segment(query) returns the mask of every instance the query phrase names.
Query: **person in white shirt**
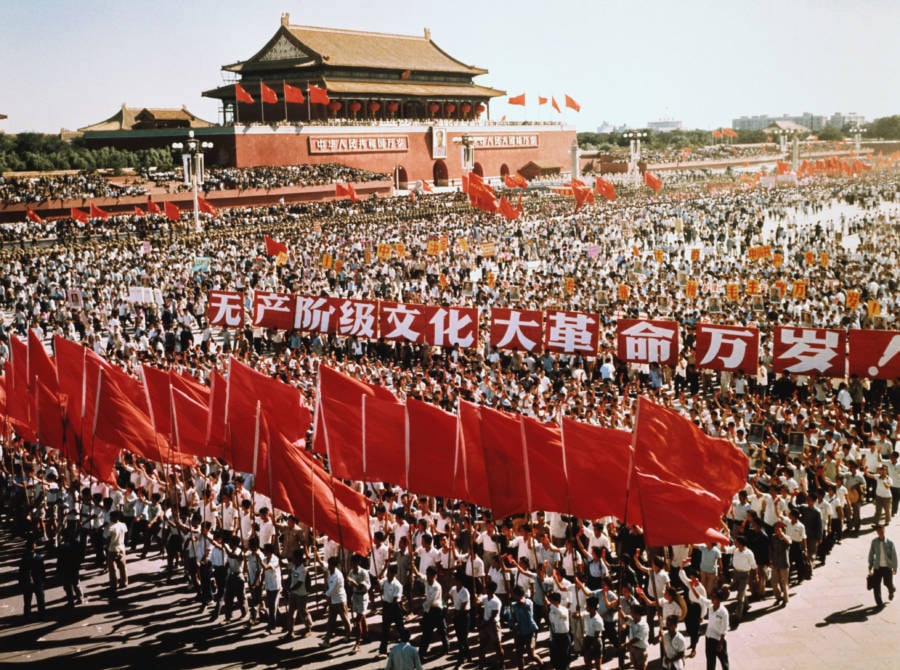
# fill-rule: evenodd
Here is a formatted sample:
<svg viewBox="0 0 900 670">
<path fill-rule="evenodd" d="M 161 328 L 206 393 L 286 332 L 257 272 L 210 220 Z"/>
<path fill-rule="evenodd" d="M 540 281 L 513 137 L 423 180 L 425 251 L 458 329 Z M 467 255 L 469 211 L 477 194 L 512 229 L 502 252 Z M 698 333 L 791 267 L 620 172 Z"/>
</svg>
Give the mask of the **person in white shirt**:
<svg viewBox="0 0 900 670">
<path fill-rule="evenodd" d="M 433 565 L 429 566 L 424 576 L 413 563 L 412 567 L 413 573 L 424 584 L 425 594 L 423 605 L 421 656 L 426 657 L 431 638 L 436 629 L 443 645 L 444 656 L 449 652 L 449 641 L 447 636 L 443 602 L 442 588 L 437 579 L 437 568 Z"/>
<path fill-rule="evenodd" d="M 118 589 L 126 588 L 128 582 L 125 558 L 127 527 L 123 520 L 122 512 L 114 509 L 110 514 L 111 523 L 108 530 L 107 553 L 107 565 L 109 577 L 110 595 L 111 600 L 117 599 Z M 118 580 L 116 575 L 118 571 Z"/>
<path fill-rule="evenodd" d="M 471 656 L 469 648 L 469 640 L 471 595 L 465 584 L 465 578 L 463 572 L 458 569 L 454 576 L 454 585 L 450 590 L 449 596 L 453 614 L 453 623 L 459 646 L 456 666 L 458 667 L 465 662 L 471 662 Z"/>
<path fill-rule="evenodd" d="M 888 473 L 888 464 L 882 463 L 878 469 L 876 478 L 874 499 L 875 503 L 875 509 L 873 523 L 878 526 L 882 515 L 885 517 L 884 524 L 890 524 L 892 516 L 892 492 L 893 482 Z"/>
<path fill-rule="evenodd" d="M 267 615 L 267 622 L 266 631 L 270 634 L 275 631 L 278 598 L 280 592 L 282 579 L 280 563 L 273 544 L 268 543 L 263 546 L 264 559 L 263 564 L 263 579 L 265 592 Z"/>
<path fill-rule="evenodd" d="M 602 616 L 598 613 L 599 597 L 592 595 L 587 598 L 585 611 L 580 614 L 583 623 L 584 635 L 582 654 L 586 669 L 591 670 L 600 670 L 603 658 L 603 639 L 604 625 Z"/>
<path fill-rule="evenodd" d="M 404 618 L 401 603 L 403 595 L 403 585 L 397 578 L 397 565 L 390 565 L 387 569 L 387 577 L 382 583 L 382 634 L 379 654 L 386 654 L 391 625 L 396 626 L 401 640 L 408 639 L 404 623 Z"/>
<path fill-rule="evenodd" d="M 349 640 L 351 627 L 347 609 L 347 596 L 343 574 L 339 568 L 340 559 L 336 556 L 328 558 L 328 568 L 327 587 L 324 594 L 329 604 L 329 610 L 325 636 L 320 644 L 324 647 L 329 643 L 334 631 L 334 626 L 339 618 L 342 622 L 347 639 Z"/>
<path fill-rule="evenodd" d="M 715 660 L 718 659 L 724 670 L 728 670 L 729 664 L 727 651 L 726 634 L 729 629 L 729 613 L 723 602 L 729 596 L 729 589 L 725 586 L 721 586 L 713 592 L 711 599 L 707 600 L 709 615 L 706 636 L 706 654 L 708 670 L 715 670 Z"/>
<path fill-rule="evenodd" d="M 746 538 L 739 535 L 734 538 L 734 545 L 727 547 L 725 552 L 732 554 L 733 586 L 737 593 L 737 605 L 735 613 L 736 620 L 741 621 L 747 607 L 746 598 L 746 591 L 749 583 L 750 577 L 757 568 L 757 564 L 754 554 L 746 545 Z"/>
<path fill-rule="evenodd" d="M 257 534 L 259 538 L 261 548 L 268 544 L 275 546 L 277 545 L 276 531 L 275 526 L 271 518 L 268 508 L 264 507 L 259 510 L 259 517 L 257 521 L 258 527 Z"/>
<path fill-rule="evenodd" d="M 294 550 L 289 563 L 290 570 L 289 577 L 289 599 L 288 622 L 286 637 L 291 640 L 294 636 L 295 622 L 298 614 L 302 617 L 305 627 L 303 637 L 307 636 L 312 630 L 312 621 L 307 609 L 309 573 L 306 564 L 305 549 L 299 548 Z"/>
<path fill-rule="evenodd" d="M 356 553 L 352 557 L 352 568 L 347 577 L 347 581 L 351 588 L 351 611 L 353 615 L 353 626 L 356 633 L 356 640 L 353 652 L 359 651 L 360 644 L 366 640 L 368 633 L 366 618 L 369 604 L 369 591 L 371 587 L 370 573 L 362 565 L 363 558 Z"/>
<path fill-rule="evenodd" d="M 550 661 L 554 670 L 567 670 L 569 663 L 569 649 L 571 641 L 570 634 L 570 612 L 562 603 L 562 598 L 559 591 L 553 591 L 546 597 L 549 602 L 548 614 L 551 635 L 550 644 Z"/>
<path fill-rule="evenodd" d="M 488 581 L 486 589 L 487 593 L 479 597 L 478 601 L 482 607 L 482 618 L 479 629 L 479 667 L 485 667 L 485 657 L 488 652 L 496 653 L 500 668 L 504 667 L 504 658 L 500 632 L 500 616 L 503 605 L 496 593 L 498 585 L 492 581 Z"/>
<path fill-rule="evenodd" d="M 685 666 L 685 654 L 686 646 L 684 637 L 677 629 L 678 621 L 677 616 L 671 615 L 665 620 L 665 632 L 662 637 L 663 656 L 662 661 L 662 667 L 666 670 L 684 670 Z"/>
</svg>

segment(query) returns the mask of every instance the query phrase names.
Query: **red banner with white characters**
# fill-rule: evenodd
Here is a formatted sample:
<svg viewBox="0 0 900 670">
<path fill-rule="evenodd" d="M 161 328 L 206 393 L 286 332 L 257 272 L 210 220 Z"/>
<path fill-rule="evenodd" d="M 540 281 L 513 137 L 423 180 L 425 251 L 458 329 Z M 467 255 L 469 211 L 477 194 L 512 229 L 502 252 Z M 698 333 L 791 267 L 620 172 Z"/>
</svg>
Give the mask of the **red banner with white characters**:
<svg viewBox="0 0 900 670">
<path fill-rule="evenodd" d="M 640 363 L 648 363 L 655 362 L 667 365 L 675 365 L 679 349 L 678 323 L 674 321 L 660 320 L 628 319 L 620 319 L 617 323 L 617 354 L 618 358 L 627 362 Z"/>
<path fill-rule="evenodd" d="M 342 336 L 354 336 L 361 338 L 376 339 L 378 330 L 378 302 L 374 301 L 343 299 L 330 299 L 335 309 L 333 321 L 335 328 L 334 332 Z"/>
<path fill-rule="evenodd" d="M 380 336 L 385 339 L 420 343 L 425 342 L 438 346 L 449 347 L 453 346 L 470 347 L 477 345 L 478 331 L 478 308 L 445 307 L 387 302 L 380 302 L 379 324 Z"/>
<path fill-rule="evenodd" d="M 211 290 L 208 295 L 207 312 L 207 317 L 211 326 L 228 327 L 242 327 L 244 322 L 244 294 L 239 292 Z"/>
<path fill-rule="evenodd" d="M 252 314 L 252 321 L 255 326 L 287 330 L 293 328 L 294 320 L 295 296 L 291 294 L 286 294 L 263 291 L 254 291 Z"/>
<path fill-rule="evenodd" d="M 706 323 L 698 323 L 696 331 L 696 359 L 698 367 L 719 370 L 742 371 L 748 374 L 755 374 L 758 368 L 759 346 L 759 330 L 752 327 L 717 325 Z"/>
<path fill-rule="evenodd" d="M 546 315 L 546 324 L 544 338 L 544 346 L 547 351 L 570 354 L 575 353 L 591 356 L 596 356 L 599 345 L 599 332 L 600 318 L 598 314 L 552 310 L 547 310 Z"/>
<path fill-rule="evenodd" d="M 864 377 L 894 380 L 900 378 L 900 331 L 868 330 L 853 329 L 849 331 L 849 374 Z"/>
<path fill-rule="evenodd" d="M 776 373 L 786 372 L 835 377 L 845 376 L 846 350 L 846 332 L 838 330 L 817 328 L 779 326 L 774 329 L 773 354 L 773 368 Z"/>
<path fill-rule="evenodd" d="M 491 346 L 498 349 L 524 351 L 533 352 L 540 351 L 543 338 L 543 312 L 535 310 L 520 310 L 504 308 L 493 308 L 491 312 L 490 341 Z"/>
</svg>

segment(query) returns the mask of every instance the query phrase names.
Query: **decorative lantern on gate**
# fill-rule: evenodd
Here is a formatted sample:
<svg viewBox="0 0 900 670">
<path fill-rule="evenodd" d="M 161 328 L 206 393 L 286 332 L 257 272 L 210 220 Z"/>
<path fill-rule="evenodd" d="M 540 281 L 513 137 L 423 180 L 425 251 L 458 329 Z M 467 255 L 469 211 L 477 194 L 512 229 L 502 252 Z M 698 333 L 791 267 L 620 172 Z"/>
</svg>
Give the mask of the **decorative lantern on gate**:
<svg viewBox="0 0 900 670">
<path fill-rule="evenodd" d="M 370 112 L 370 113 L 374 114 L 378 112 L 381 108 L 381 104 L 378 102 L 373 101 L 369 103 L 368 108 Z"/>
<path fill-rule="evenodd" d="M 484 112 L 486 108 L 484 104 L 479 104 L 476 108 L 476 115 L 480 115 Z"/>
<path fill-rule="evenodd" d="M 342 106 L 340 101 L 334 100 L 329 102 L 327 106 L 328 110 L 334 113 L 340 110 Z"/>
<path fill-rule="evenodd" d="M 358 101 L 354 101 L 350 103 L 349 108 L 351 112 L 355 115 L 356 114 L 361 110 L 362 106 L 362 104 Z"/>
<path fill-rule="evenodd" d="M 435 115 L 440 108 L 440 105 L 435 102 L 433 102 L 429 104 L 428 109 L 431 115 Z"/>
<path fill-rule="evenodd" d="M 446 114 L 451 115 L 449 114 L 453 114 L 456 109 L 456 105 L 453 103 L 448 103 L 445 107 Z"/>
<path fill-rule="evenodd" d="M 469 114 L 472 108 L 472 106 L 468 103 L 463 103 L 460 108 L 461 112 L 465 115 Z"/>
<path fill-rule="evenodd" d="M 390 102 L 387 107 L 388 110 L 391 114 L 395 114 L 399 109 L 399 103 L 397 102 Z"/>
</svg>

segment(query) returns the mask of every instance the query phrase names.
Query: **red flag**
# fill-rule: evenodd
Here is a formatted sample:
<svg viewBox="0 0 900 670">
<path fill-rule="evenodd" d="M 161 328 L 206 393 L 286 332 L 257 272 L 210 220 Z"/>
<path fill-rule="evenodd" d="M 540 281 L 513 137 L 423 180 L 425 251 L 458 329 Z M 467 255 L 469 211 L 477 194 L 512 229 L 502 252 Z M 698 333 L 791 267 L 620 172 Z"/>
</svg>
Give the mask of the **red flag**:
<svg viewBox="0 0 900 670">
<path fill-rule="evenodd" d="M 27 205 L 25 215 L 26 213 L 26 218 L 30 221 L 37 223 L 42 223 L 43 219 L 29 206 Z"/>
<path fill-rule="evenodd" d="M 721 501 L 720 512 L 724 511 L 737 491 L 745 485 L 749 469 L 748 457 L 730 441 L 708 436 L 689 420 L 673 411 L 641 397 L 636 428 L 635 465 L 644 474 L 657 476 L 664 480 L 701 491 L 709 491 Z"/>
<path fill-rule="evenodd" d="M 405 405 L 408 430 L 406 444 L 407 458 L 406 479 L 402 482 L 405 488 L 420 494 L 438 496 L 455 497 L 456 491 L 454 476 L 457 453 L 457 433 L 458 421 L 457 417 L 437 407 L 409 397 Z"/>
<path fill-rule="evenodd" d="M 305 103 L 306 99 L 301 89 L 285 83 L 283 85 L 283 97 L 285 102 L 300 104 Z"/>
<path fill-rule="evenodd" d="M 504 518 L 512 515 L 531 511 L 528 490 L 528 479 L 529 465 L 518 415 L 507 414 L 487 407 L 481 407 L 481 438 L 484 449 L 485 472 L 487 477 L 491 500 L 491 509 L 496 518 Z"/>
<path fill-rule="evenodd" d="M 28 352 L 27 356 L 28 380 L 33 384 L 36 377 L 47 386 L 48 390 L 55 395 L 59 390 L 56 367 L 44 345 L 32 328 L 28 330 Z"/>
<path fill-rule="evenodd" d="M 545 424 L 521 414 L 520 420 L 528 458 L 528 496 L 530 500 L 529 511 L 538 510 L 549 510 L 565 512 L 568 508 L 568 486 L 563 455 L 563 448 L 561 432 L 558 426 L 551 424 Z"/>
<path fill-rule="evenodd" d="M 468 194 L 469 190 L 469 175 L 466 173 L 462 173 L 460 178 L 461 180 L 461 191 Z"/>
<path fill-rule="evenodd" d="M 209 410 L 206 425 L 206 448 L 218 450 L 225 459 L 226 432 L 225 428 L 227 399 L 227 380 L 215 369 L 211 372 L 210 385 Z"/>
<path fill-rule="evenodd" d="M 278 102 L 278 98 L 276 92 L 271 88 L 264 83 L 260 81 L 260 96 L 263 103 L 273 104 Z"/>
<path fill-rule="evenodd" d="M 234 87 L 236 101 L 251 104 L 255 102 L 253 97 L 238 83 L 234 83 Z"/>
<path fill-rule="evenodd" d="M 317 104 L 327 104 L 331 101 L 326 89 L 310 84 L 308 88 L 308 95 L 310 103 Z"/>
<path fill-rule="evenodd" d="M 508 104 L 511 105 L 526 106 L 526 97 L 525 93 L 519 94 L 521 95 L 513 96 L 508 98 Z"/>
<path fill-rule="evenodd" d="M 360 398 L 362 413 L 362 465 L 365 481 L 377 481 L 401 484 L 405 481 L 406 460 L 405 449 L 405 407 L 401 402 L 363 394 Z"/>
<path fill-rule="evenodd" d="M 320 465 L 301 450 L 292 445 L 281 436 L 274 436 L 273 443 L 277 446 L 272 451 L 272 466 L 280 475 L 274 482 L 270 494 L 274 505 L 280 508 L 290 510 L 297 518 L 352 552 L 365 555 L 371 551 L 371 537 L 369 527 L 369 503 L 365 497 L 325 472 Z"/>
<path fill-rule="evenodd" d="M 576 203 L 575 211 L 577 211 L 585 204 L 593 204 L 595 200 L 592 190 L 579 180 L 575 179 L 572 179 L 569 185 L 571 187 Z"/>
<path fill-rule="evenodd" d="M 142 365 L 143 387 L 146 397 L 150 418 L 156 432 L 168 437 L 172 436 L 170 374 L 166 371 L 145 364 Z"/>
<path fill-rule="evenodd" d="M 162 213 L 158 205 L 148 196 L 147 205 L 147 211 L 153 214 L 160 214 Z"/>
<path fill-rule="evenodd" d="M 658 194 L 662 189 L 662 181 L 649 171 L 645 171 L 643 178 L 644 184 L 648 186 L 652 190 Z"/>
<path fill-rule="evenodd" d="M 90 204 L 90 217 L 103 219 L 104 221 L 108 221 L 109 217 L 109 213 L 97 206 L 92 202 Z"/>
<path fill-rule="evenodd" d="M 722 134 L 726 136 L 734 138 L 738 136 L 737 132 L 729 128 L 726 128 L 722 129 Z"/>
<path fill-rule="evenodd" d="M 479 505 L 490 507 L 491 499 L 482 440 L 480 407 L 462 399 L 459 404 L 458 417 L 460 425 L 457 434 L 459 442 L 456 469 L 456 480 L 457 496 Z"/>
<path fill-rule="evenodd" d="M 423 192 L 433 193 L 433 187 L 426 181 L 422 181 L 422 188 Z"/>
<path fill-rule="evenodd" d="M 551 106 L 559 113 L 561 113 L 561 110 L 556 100 L 555 101 L 555 97 L 551 96 Z"/>
<path fill-rule="evenodd" d="M 781 161 L 776 161 L 776 171 L 778 175 L 784 175 L 788 173 L 790 168 L 789 164 L 785 162 Z"/>
<path fill-rule="evenodd" d="M 538 96 L 538 102 L 539 106 L 542 105 L 546 104 L 548 102 L 548 98 L 544 97 Z"/>
<path fill-rule="evenodd" d="M 572 98 L 568 95 L 565 95 L 564 99 L 565 101 L 565 106 L 572 109 L 577 112 L 580 112 L 580 104 L 578 103 Z"/>
<path fill-rule="evenodd" d="M 594 189 L 596 193 L 601 195 L 610 201 L 614 201 L 616 198 L 616 194 L 614 184 L 599 177 L 595 179 Z"/>
<path fill-rule="evenodd" d="M 7 411 L 10 419 L 19 435 L 27 441 L 34 441 L 35 420 L 34 413 L 34 402 L 31 390 L 33 383 L 29 383 L 28 356 L 28 345 L 13 334 L 9 337 L 9 369 L 7 373 L 9 377 L 7 388 Z"/>
<path fill-rule="evenodd" d="M 722 503 L 712 494 L 641 472 L 634 472 L 633 495 L 638 496 L 641 522 L 647 546 L 663 546 L 679 544 L 700 544 L 710 541 L 728 543 L 728 539 L 716 530 L 721 526 Z"/>
<path fill-rule="evenodd" d="M 202 197 L 198 195 L 198 207 L 199 211 L 209 214 L 215 217 L 219 215 L 216 207 L 212 205 L 209 201 Z"/>
<path fill-rule="evenodd" d="M 164 205 L 165 209 L 165 214 L 168 219 L 174 221 L 179 221 L 180 217 L 180 209 L 174 203 L 170 201 L 166 201 Z"/>
<path fill-rule="evenodd" d="M 358 202 L 359 200 L 352 183 L 343 183 L 337 182 L 335 185 L 335 197 L 349 197 L 352 202 Z"/>
<path fill-rule="evenodd" d="M 181 452 L 202 457 L 210 456 L 215 457 L 221 456 L 221 452 L 216 449 L 208 449 L 205 429 L 209 408 L 178 389 L 171 388 L 171 410 L 173 442 Z"/>
<path fill-rule="evenodd" d="M 266 254 L 272 256 L 276 256 L 282 253 L 288 254 L 288 247 L 284 243 L 276 241 L 268 235 L 265 235 L 264 239 L 266 248 Z"/>
<path fill-rule="evenodd" d="M 64 419 L 61 404 L 58 396 L 39 379 L 37 379 L 34 386 L 36 425 L 38 438 L 42 444 L 58 450 L 66 454 L 68 450 L 65 442 Z"/>
<path fill-rule="evenodd" d="M 520 211 L 515 208 L 504 196 L 501 196 L 498 207 L 498 212 L 508 220 L 514 220 L 520 217 Z"/>
<path fill-rule="evenodd" d="M 119 387 L 116 378 L 122 378 L 112 370 L 99 369 L 97 399 L 95 410 L 93 434 L 102 442 L 129 449 L 155 462 L 162 462 L 163 458 L 160 452 L 160 444 L 164 438 L 158 436 L 147 413 L 143 412 L 128 396 L 127 392 Z"/>
<path fill-rule="evenodd" d="M 170 384 L 173 389 L 179 390 L 183 393 L 201 404 L 208 406 L 210 401 L 211 393 L 210 387 L 202 384 L 186 373 L 177 374 L 170 369 Z"/>
<path fill-rule="evenodd" d="M 713 130 L 712 133 L 712 137 L 718 139 L 722 137 L 722 134 L 720 130 Z"/>
<path fill-rule="evenodd" d="M 567 468 L 569 493 L 568 512 L 580 517 L 591 519 L 609 515 L 626 520 L 625 506 L 629 467 L 631 459 L 631 433 L 582 423 L 563 418 L 562 425 L 562 440 Z M 628 523 L 638 523 L 633 514 L 627 514 Z"/>
<path fill-rule="evenodd" d="M 139 217 L 143 217 L 147 215 L 146 214 L 139 206 L 135 206 L 134 209 L 134 214 Z"/>
<path fill-rule="evenodd" d="M 77 221 L 84 223 L 88 223 L 90 217 L 89 217 L 88 213 L 81 209 L 72 207 L 70 210 L 70 218 Z"/>
<path fill-rule="evenodd" d="M 528 182 L 521 174 L 517 173 L 515 175 L 507 174 L 504 180 L 505 184 L 508 188 L 517 188 L 528 189 Z"/>
</svg>

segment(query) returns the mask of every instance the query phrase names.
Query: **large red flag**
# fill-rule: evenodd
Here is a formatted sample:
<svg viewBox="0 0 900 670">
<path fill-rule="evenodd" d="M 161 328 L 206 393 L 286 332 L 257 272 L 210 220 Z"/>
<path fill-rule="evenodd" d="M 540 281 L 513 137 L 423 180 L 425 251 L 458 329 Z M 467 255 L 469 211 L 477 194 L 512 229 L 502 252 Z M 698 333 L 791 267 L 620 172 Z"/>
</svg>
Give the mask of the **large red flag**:
<svg viewBox="0 0 900 670">
<path fill-rule="evenodd" d="M 55 394 L 59 391 L 56 366 L 42 342 L 32 328 L 28 330 L 28 380 L 33 384 L 35 377 L 40 379 L 51 393 Z"/>
<path fill-rule="evenodd" d="M 512 96 L 508 98 L 508 105 L 526 106 L 526 97 L 525 92 L 516 96 Z"/>
<path fill-rule="evenodd" d="M 180 217 L 180 210 L 177 205 L 170 201 L 166 201 L 164 205 L 165 210 L 165 214 L 168 219 L 174 221 L 179 221 Z"/>
<path fill-rule="evenodd" d="M 359 199 L 352 183 L 343 183 L 337 182 L 335 185 L 335 197 L 349 197 L 352 202 L 358 202 Z"/>
<path fill-rule="evenodd" d="M 266 254 L 272 256 L 277 256 L 281 253 L 288 254 L 288 248 L 286 244 L 275 240 L 268 235 L 264 236 L 266 250 Z"/>
<path fill-rule="evenodd" d="M 517 172 L 515 175 L 509 174 L 505 175 L 504 181 L 505 185 L 509 188 L 528 188 L 528 183 L 527 179 Z"/>
<path fill-rule="evenodd" d="M 234 86 L 235 97 L 237 102 L 250 103 L 255 103 L 254 99 L 248 91 L 242 87 L 239 83 L 235 83 Z"/>
<path fill-rule="evenodd" d="M 491 509 L 496 519 L 504 518 L 519 513 L 529 512 L 529 464 L 520 423 L 517 415 L 508 414 L 486 407 L 481 407 L 481 434 L 485 464 L 485 471 L 489 486 L 491 501 Z"/>
<path fill-rule="evenodd" d="M 160 450 L 164 438 L 158 436 L 148 414 L 133 402 L 126 390 L 120 388 L 118 381 L 123 378 L 114 371 L 101 369 L 99 373 L 97 398 L 94 421 L 94 436 L 101 441 L 131 450 L 154 462 L 163 462 L 163 457 Z"/>
<path fill-rule="evenodd" d="M 397 400 L 386 400 L 382 398 L 364 394 L 360 397 L 362 412 L 362 452 L 364 480 L 387 482 L 401 485 L 405 480 L 406 461 L 405 448 L 405 406 Z"/>
<path fill-rule="evenodd" d="M 310 103 L 317 104 L 327 104 L 331 101 L 326 89 L 312 84 L 310 84 L 308 88 L 308 95 Z"/>
<path fill-rule="evenodd" d="M 221 457 L 223 453 L 218 449 L 210 449 L 206 442 L 206 426 L 208 411 L 208 406 L 204 405 L 180 390 L 172 387 L 170 391 L 173 443 L 183 453 L 204 457 L 208 456 Z"/>
<path fill-rule="evenodd" d="M 457 453 L 457 436 L 458 420 L 456 416 L 437 407 L 409 397 L 406 401 L 407 433 L 407 469 L 408 479 L 403 482 L 405 488 L 419 494 L 436 496 L 453 497 L 457 494 L 454 480 L 454 469 Z"/>
<path fill-rule="evenodd" d="M 614 184 L 598 177 L 595 180 L 594 188 L 596 193 L 601 195 L 608 200 L 613 201 L 616 199 L 616 194 Z"/>
<path fill-rule="evenodd" d="M 580 104 L 576 102 L 573 98 L 566 94 L 564 97 L 565 102 L 565 106 L 572 109 L 577 112 L 580 112 Z"/>
<path fill-rule="evenodd" d="M 481 432 L 481 407 L 462 399 L 459 403 L 458 416 L 460 426 L 457 432 L 458 444 L 458 452 L 455 472 L 457 496 L 470 502 L 487 507 L 491 506 L 491 499 Z"/>
<path fill-rule="evenodd" d="M 162 214 L 161 210 L 157 204 L 152 200 L 150 196 L 148 196 L 147 203 L 147 211 L 153 214 Z"/>
<path fill-rule="evenodd" d="M 593 191 L 582 182 L 576 179 L 572 179 L 569 185 L 571 187 L 576 203 L 576 207 L 575 211 L 577 211 L 585 204 L 593 204 L 595 201 Z"/>
<path fill-rule="evenodd" d="M 169 371 L 171 387 L 184 393 L 200 404 L 208 406 L 210 402 L 211 391 L 209 387 L 197 381 L 186 373 L 178 374 L 173 370 Z"/>
<path fill-rule="evenodd" d="M 70 218 L 71 218 L 82 223 L 88 223 L 90 217 L 89 217 L 88 213 L 83 210 L 78 208 L 72 207 L 70 210 Z"/>
<path fill-rule="evenodd" d="M 283 93 L 284 101 L 288 103 L 293 103 L 300 104 L 305 103 L 306 99 L 301 89 L 285 83 L 283 86 Z"/>
<path fill-rule="evenodd" d="M 34 413 L 34 401 L 28 375 L 28 345 L 20 340 L 16 335 L 11 335 L 9 341 L 9 369 L 7 373 L 9 377 L 7 389 L 7 410 L 10 421 L 16 429 L 17 434 L 27 441 L 33 441 L 36 427 Z"/>
<path fill-rule="evenodd" d="M 28 205 L 26 208 L 26 218 L 30 221 L 37 223 L 42 223 L 43 219 Z"/>
<path fill-rule="evenodd" d="M 541 510 L 560 512 L 568 512 L 568 484 L 566 475 L 561 432 L 558 426 L 551 424 L 545 424 L 528 417 L 520 416 L 528 456 L 529 492 L 530 500 L 529 511 Z"/>
<path fill-rule="evenodd" d="M 719 532 L 722 511 L 720 501 L 712 494 L 641 472 L 635 471 L 633 481 L 633 493 L 639 500 L 642 527 L 647 545 L 656 547 L 679 544 L 700 544 L 710 541 L 728 543 L 728 539 Z"/>
<path fill-rule="evenodd" d="M 520 215 L 520 211 L 513 206 L 504 196 L 501 196 L 498 207 L 498 210 L 501 215 L 508 220 L 513 220 L 518 219 Z"/>
<path fill-rule="evenodd" d="M 260 82 L 260 96 L 263 103 L 273 104 L 278 102 L 278 98 L 276 93 L 273 89 L 262 82 Z"/>
<path fill-rule="evenodd" d="M 210 377 L 209 411 L 206 426 L 206 443 L 208 448 L 218 450 L 225 459 L 227 388 L 227 381 L 217 370 L 213 370 Z"/>
<path fill-rule="evenodd" d="M 662 182 L 657 176 L 650 172 L 646 171 L 643 176 L 644 184 L 650 188 L 657 193 L 661 192 L 662 188 Z"/>
<path fill-rule="evenodd" d="M 748 457 L 730 441 L 708 436 L 689 420 L 673 411 L 641 397 L 636 428 L 635 467 L 645 474 L 657 476 L 664 480 L 701 491 L 709 491 L 721 501 L 720 512 L 729 505 L 734 494 L 746 484 L 749 468 Z"/>
<path fill-rule="evenodd" d="M 198 210 L 216 217 L 218 216 L 217 208 L 213 205 L 207 200 L 201 196 L 198 196 Z"/>
<path fill-rule="evenodd" d="M 70 454 L 65 441 L 64 419 L 60 400 L 57 394 L 52 391 L 39 377 L 35 382 L 34 388 L 37 435 L 42 444 L 58 450 L 68 457 Z"/>
<path fill-rule="evenodd" d="M 150 418 L 156 432 L 168 437 L 172 435 L 171 403 L 170 390 L 170 376 L 168 372 L 145 364 L 142 367 L 143 387 L 146 397 Z"/>
<path fill-rule="evenodd" d="M 91 202 L 90 205 L 90 218 L 99 218 L 107 222 L 110 216 L 108 211 L 102 209 Z"/>
<path fill-rule="evenodd" d="M 631 456 L 631 433 L 587 424 L 563 418 L 562 425 L 562 434 L 569 488 L 568 512 L 577 516 L 590 519 L 610 515 L 622 519 L 626 519 L 625 508 L 626 494 Z M 629 523 L 638 523 L 630 513 L 627 519 Z"/>
</svg>

